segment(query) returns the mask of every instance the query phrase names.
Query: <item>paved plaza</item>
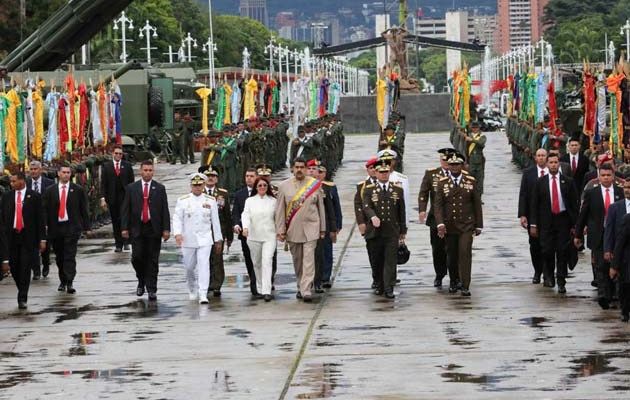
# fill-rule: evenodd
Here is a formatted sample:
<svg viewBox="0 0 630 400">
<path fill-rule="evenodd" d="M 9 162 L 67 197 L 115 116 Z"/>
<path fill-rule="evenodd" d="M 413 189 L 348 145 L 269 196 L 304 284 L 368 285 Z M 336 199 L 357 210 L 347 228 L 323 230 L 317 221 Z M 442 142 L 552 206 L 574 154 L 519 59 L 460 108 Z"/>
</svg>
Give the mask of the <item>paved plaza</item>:
<svg viewBox="0 0 630 400">
<path fill-rule="evenodd" d="M 58 279 L 54 263 L 48 279 L 32 282 L 27 312 L 17 311 L 15 284 L 10 278 L 0 283 L 0 399 L 321 399 L 540 399 L 544 398 L 621 399 L 630 398 L 630 326 L 619 321 L 619 310 L 602 311 L 594 300 L 588 251 L 568 281 L 566 296 L 532 283 L 527 238 L 516 217 L 520 173 L 510 162 L 510 150 L 502 133 L 489 133 L 488 137 L 484 208 L 485 230 L 474 242 L 472 298 L 435 289 L 428 228 L 414 220 L 408 232 L 411 261 L 399 269 L 400 284 L 395 302 L 372 294 L 370 269 L 364 242 L 355 226 L 352 202 L 356 183 L 365 177 L 363 162 L 376 151 L 376 135 L 347 135 L 344 162 L 335 179 L 342 198 L 344 225 L 335 248 L 334 288 L 308 305 L 295 299 L 296 285 L 289 253 L 279 247 L 275 302 L 251 301 L 239 243 L 234 243 L 226 257 L 226 281 L 221 299 L 212 298 L 206 307 L 189 301 L 181 259 L 172 239 L 162 248 L 157 305 L 135 298 L 136 278 L 129 261 L 130 253 L 114 253 L 112 238 L 80 240 L 75 296 L 57 292 Z M 424 169 L 438 165 L 437 148 L 448 146 L 448 133 L 407 135 L 404 172 L 409 176 L 414 210 Z M 167 186 L 171 206 L 188 190 L 187 177 L 197 166 L 159 164 L 155 178 Z M 288 175 L 286 170 L 274 176 L 274 182 Z"/>
</svg>

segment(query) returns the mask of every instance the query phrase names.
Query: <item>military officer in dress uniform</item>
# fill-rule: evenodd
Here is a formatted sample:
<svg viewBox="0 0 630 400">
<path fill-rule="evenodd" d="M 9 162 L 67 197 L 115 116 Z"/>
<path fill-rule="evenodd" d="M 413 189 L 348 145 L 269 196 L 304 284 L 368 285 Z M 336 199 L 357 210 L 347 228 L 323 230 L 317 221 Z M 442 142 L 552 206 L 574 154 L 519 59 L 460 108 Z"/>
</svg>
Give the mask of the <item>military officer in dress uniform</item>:
<svg viewBox="0 0 630 400">
<path fill-rule="evenodd" d="M 217 203 L 223 240 L 219 246 L 215 246 L 210 256 L 210 287 L 208 292 L 212 291 L 214 297 L 221 297 L 221 288 L 225 278 L 223 257 L 224 241 L 226 241 L 229 249 L 233 240 L 233 231 L 231 225 L 231 215 L 228 190 L 217 186 L 219 175 L 217 169 L 211 168 L 204 171 L 207 179 L 204 192 L 215 199 Z"/>
<path fill-rule="evenodd" d="M 391 162 L 384 160 L 379 160 L 376 167 L 378 181 L 374 184 L 367 185 L 363 200 L 363 209 L 367 220 L 365 237 L 367 241 L 367 245 L 369 256 L 375 263 L 377 286 L 375 294 L 379 295 L 383 294 L 390 299 L 395 298 L 394 289 L 396 278 L 397 251 L 400 242 L 404 240 L 407 232 L 404 197 L 402 188 L 399 184 L 391 182 L 390 177 Z"/>
<path fill-rule="evenodd" d="M 449 293 L 456 293 L 461 283 L 461 296 L 470 296 L 472 249 L 473 236 L 481 234 L 483 222 L 481 201 L 479 191 L 475 188 L 476 180 L 470 175 L 462 174 L 462 166 L 465 158 L 459 153 L 455 153 L 448 160 L 450 176 L 444 177 L 439 180 L 436 192 L 435 217 L 439 237 L 446 238 L 447 264 L 450 280 Z"/>
<path fill-rule="evenodd" d="M 213 197 L 204 193 L 204 189 L 206 182 L 206 175 L 199 173 L 195 173 L 190 176 L 191 193 L 178 198 L 173 216 L 173 232 L 178 246 L 182 248 L 183 262 L 187 272 L 187 281 L 190 300 L 198 300 L 200 304 L 208 304 L 207 294 L 210 278 L 210 269 L 209 265 L 210 257 L 213 246 L 217 248 L 222 246 L 223 239 L 219 217 L 217 202 Z M 195 275 L 195 268 L 197 270 L 198 280 Z"/>
<path fill-rule="evenodd" d="M 375 166 L 378 161 L 378 157 L 373 157 L 366 161 L 365 166 L 368 176 L 365 180 L 358 182 L 356 186 L 356 191 L 354 199 L 354 203 L 355 219 L 360 233 L 364 238 L 366 231 L 368 218 L 366 216 L 363 207 L 363 201 L 365 192 L 368 185 L 373 185 L 377 182 Z M 372 274 L 372 282 L 371 289 L 378 289 L 376 266 L 372 258 L 372 254 L 368 249 L 368 253 Z"/>
<path fill-rule="evenodd" d="M 389 179 L 392 183 L 398 183 L 403 190 L 403 195 L 406 209 L 405 212 L 405 217 L 409 219 L 411 214 L 411 207 L 410 196 L 409 181 L 407 176 L 395 170 L 396 164 L 397 166 L 398 155 L 395 151 L 388 149 L 378 151 L 377 156 L 380 160 L 386 160 L 391 166 L 391 170 L 390 174 Z"/>
<path fill-rule="evenodd" d="M 439 238 L 435 218 L 435 200 L 436 190 L 440 179 L 449 176 L 448 164 L 447 159 L 455 153 L 455 149 L 451 148 L 443 148 L 437 151 L 440 155 L 440 166 L 436 168 L 426 170 L 425 174 L 422 181 L 418 198 L 420 223 L 425 223 L 430 229 L 430 241 L 432 249 L 433 264 L 436 275 L 434 282 L 434 287 L 441 288 L 443 279 L 447 272 L 447 267 L 446 246 L 444 238 Z M 427 214 L 427 209 L 430 202 L 430 207 Z"/>
</svg>

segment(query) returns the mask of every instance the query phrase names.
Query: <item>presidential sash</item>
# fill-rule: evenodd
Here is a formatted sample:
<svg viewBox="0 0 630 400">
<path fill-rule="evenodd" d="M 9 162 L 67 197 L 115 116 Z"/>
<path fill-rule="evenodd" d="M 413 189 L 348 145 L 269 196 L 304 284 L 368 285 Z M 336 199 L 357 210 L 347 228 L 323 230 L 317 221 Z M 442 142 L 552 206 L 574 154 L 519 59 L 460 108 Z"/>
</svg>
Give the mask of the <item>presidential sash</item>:
<svg viewBox="0 0 630 400">
<path fill-rule="evenodd" d="M 320 189 L 322 183 L 318 180 L 313 178 L 309 178 L 305 184 L 298 190 L 291 200 L 287 205 L 285 212 L 285 222 L 287 231 L 293 219 L 304 203 L 308 198 Z"/>
</svg>

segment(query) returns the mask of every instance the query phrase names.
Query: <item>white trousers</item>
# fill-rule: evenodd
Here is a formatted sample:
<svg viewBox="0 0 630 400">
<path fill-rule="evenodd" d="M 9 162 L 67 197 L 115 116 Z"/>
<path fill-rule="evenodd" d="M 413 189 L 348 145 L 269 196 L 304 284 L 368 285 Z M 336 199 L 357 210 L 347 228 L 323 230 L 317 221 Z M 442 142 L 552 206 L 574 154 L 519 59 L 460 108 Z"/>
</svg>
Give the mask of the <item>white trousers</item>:
<svg viewBox="0 0 630 400">
<path fill-rule="evenodd" d="M 212 246 L 205 246 L 197 248 L 182 247 L 183 258 L 183 262 L 186 269 L 188 290 L 191 294 L 197 292 L 206 296 L 209 285 L 210 278 L 209 259 L 212 248 Z"/>
<path fill-rule="evenodd" d="M 254 241 L 248 240 L 247 243 L 249 247 L 255 272 L 257 291 L 261 294 L 271 294 L 272 285 L 271 281 L 272 275 L 273 256 L 276 249 L 276 240 L 263 242 L 261 241 Z"/>
</svg>

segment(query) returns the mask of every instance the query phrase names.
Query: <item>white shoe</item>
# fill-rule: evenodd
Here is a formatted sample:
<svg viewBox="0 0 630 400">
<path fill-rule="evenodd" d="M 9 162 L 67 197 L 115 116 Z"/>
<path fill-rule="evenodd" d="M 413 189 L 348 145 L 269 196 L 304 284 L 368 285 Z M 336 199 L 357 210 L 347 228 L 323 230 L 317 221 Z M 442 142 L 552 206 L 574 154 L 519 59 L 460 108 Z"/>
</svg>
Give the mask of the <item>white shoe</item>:
<svg viewBox="0 0 630 400">
<path fill-rule="evenodd" d="M 193 292 L 189 292 L 189 300 L 192 301 L 197 300 L 198 298 L 198 297 L 197 293 Z"/>
<path fill-rule="evenodd" d="M 206 296 L 200 296 L 199 300 L 199 304 L 208 304 L 209 302 Z"/>
</svg>

